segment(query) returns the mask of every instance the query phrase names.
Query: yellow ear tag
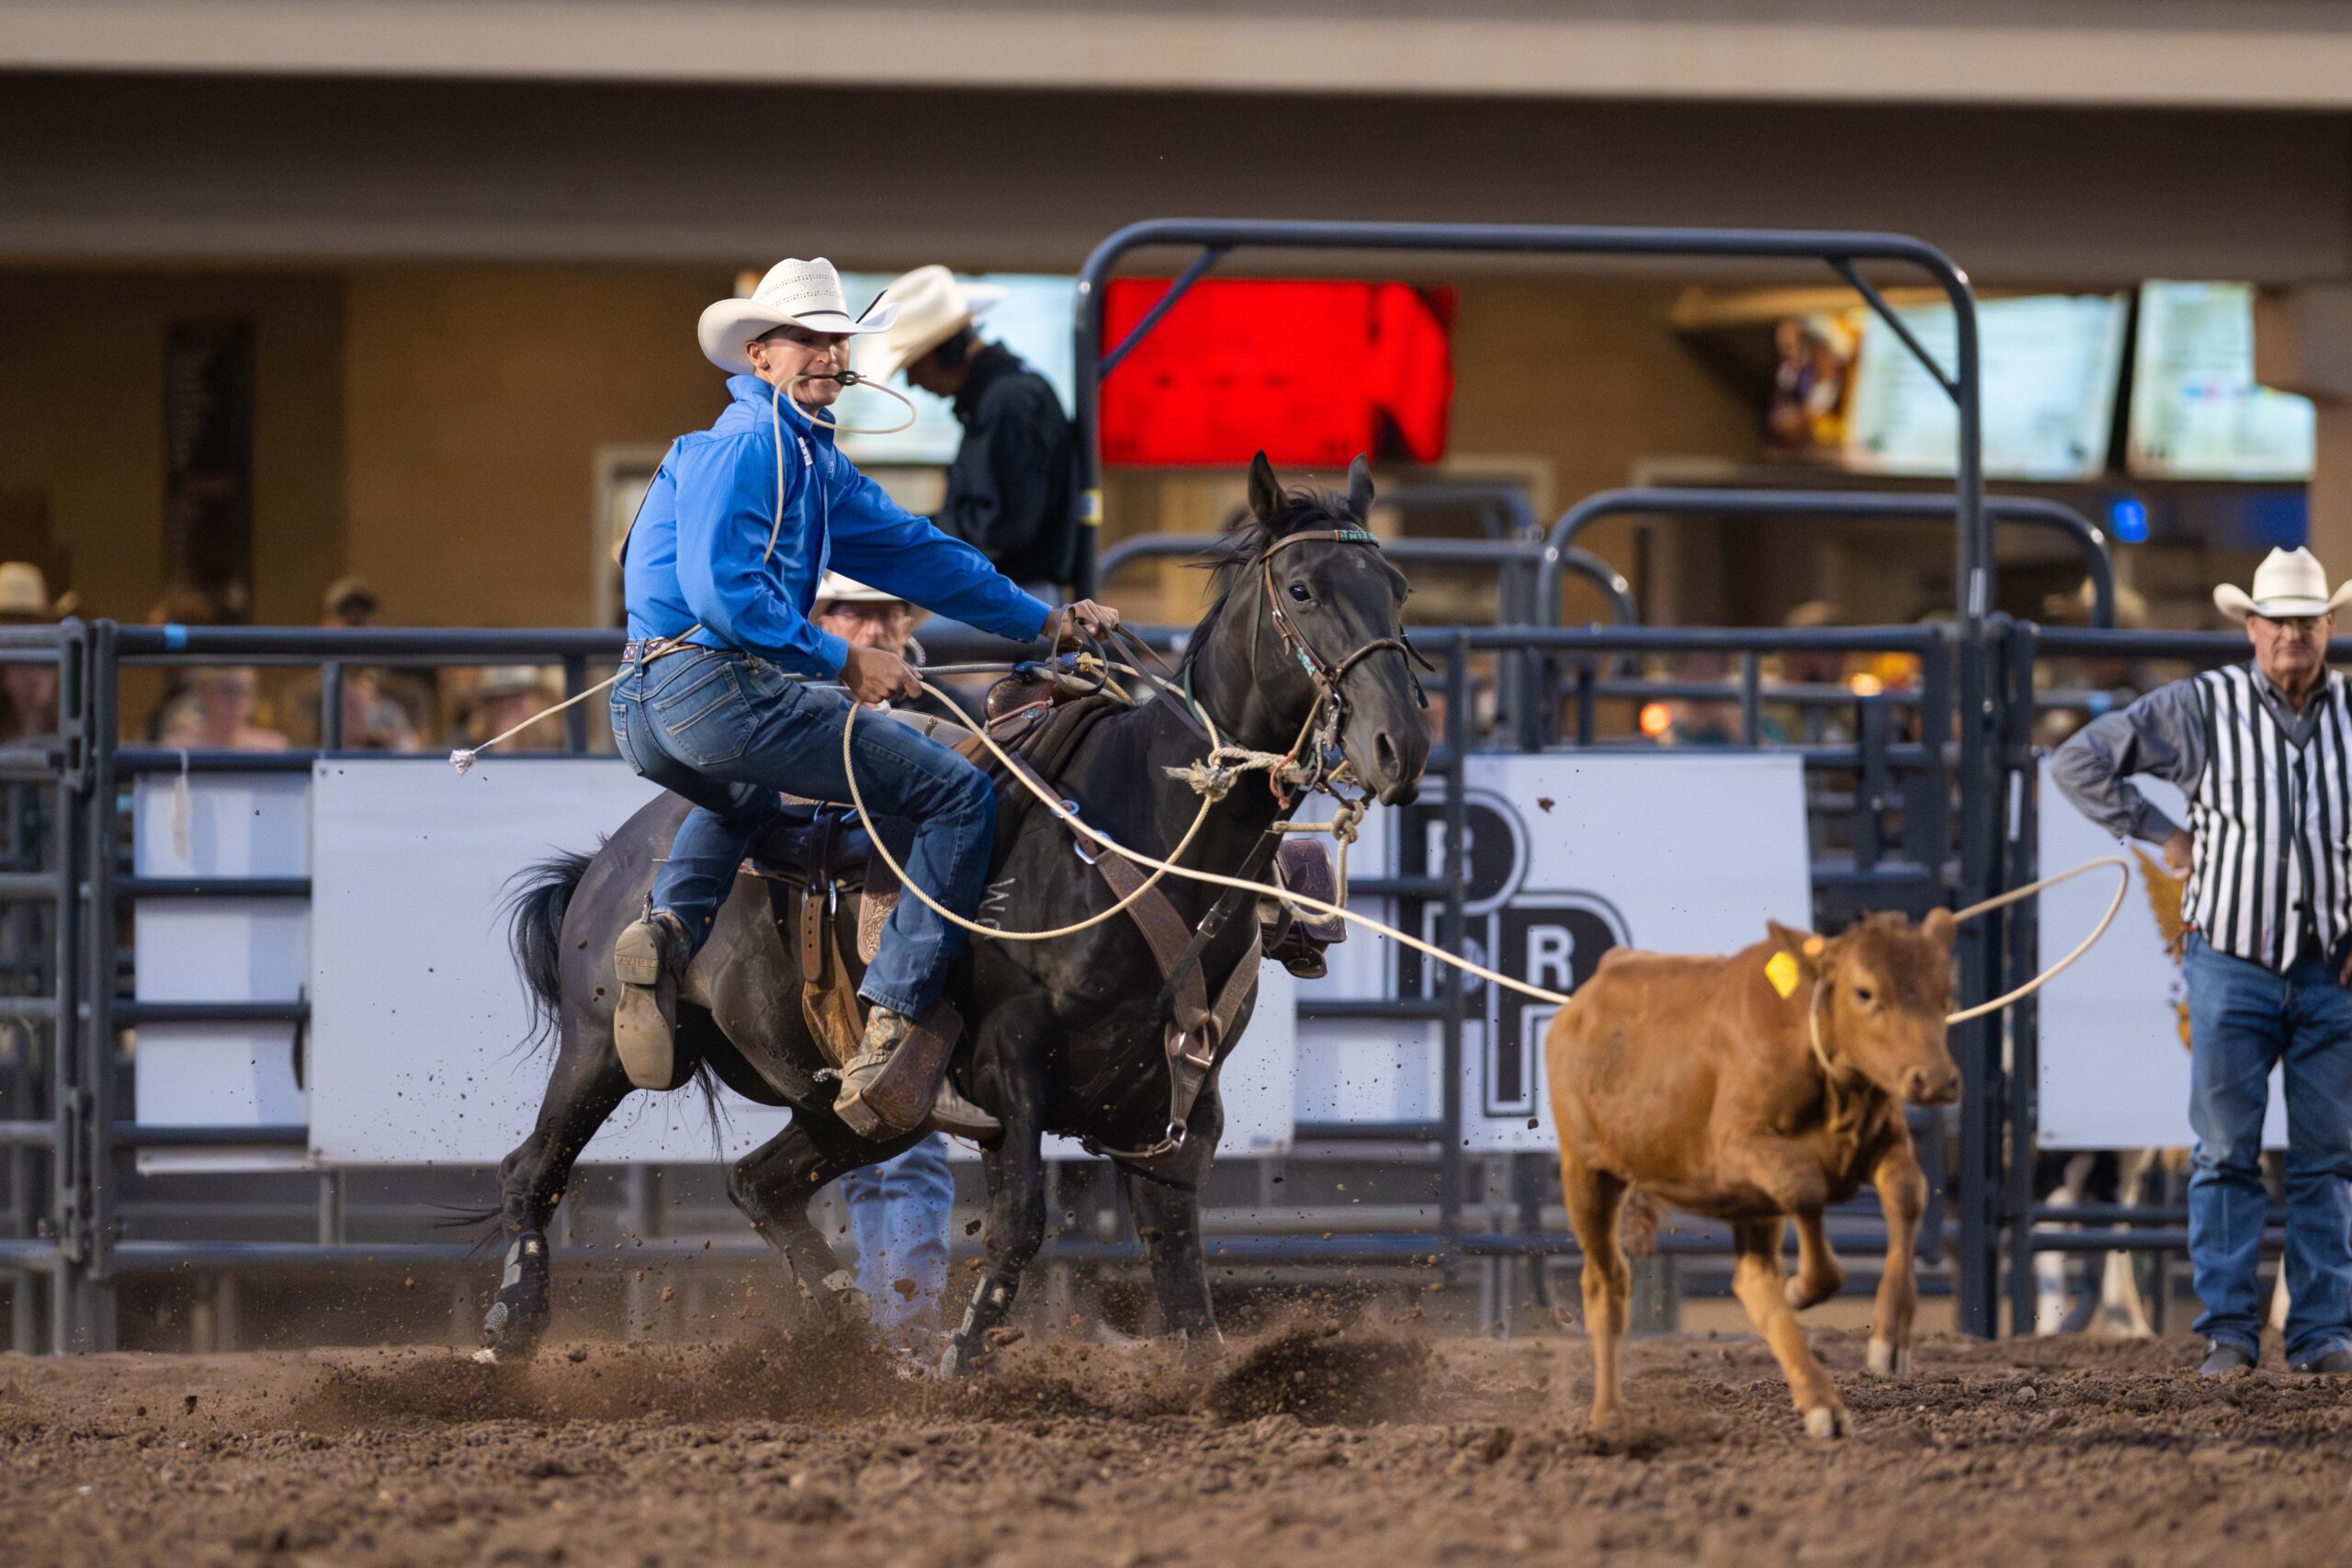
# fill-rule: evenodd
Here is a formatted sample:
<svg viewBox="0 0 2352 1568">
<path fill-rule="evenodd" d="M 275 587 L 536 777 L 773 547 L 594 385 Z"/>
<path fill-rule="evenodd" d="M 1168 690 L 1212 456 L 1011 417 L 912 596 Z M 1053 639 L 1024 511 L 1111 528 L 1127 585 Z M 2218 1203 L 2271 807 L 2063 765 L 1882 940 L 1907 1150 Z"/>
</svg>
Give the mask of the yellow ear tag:
<svg viewBox="0 0 2352 1568">
<path fill-rule="evenodd" d="M 1767 962 L 1765 971 L 1768 979 L 1782 998 L 1790 998 L 1797 987 L 1799 979 L 1799 967 L 1795 959 L 1785 951 L 1776 951 Z"/>
</svg>

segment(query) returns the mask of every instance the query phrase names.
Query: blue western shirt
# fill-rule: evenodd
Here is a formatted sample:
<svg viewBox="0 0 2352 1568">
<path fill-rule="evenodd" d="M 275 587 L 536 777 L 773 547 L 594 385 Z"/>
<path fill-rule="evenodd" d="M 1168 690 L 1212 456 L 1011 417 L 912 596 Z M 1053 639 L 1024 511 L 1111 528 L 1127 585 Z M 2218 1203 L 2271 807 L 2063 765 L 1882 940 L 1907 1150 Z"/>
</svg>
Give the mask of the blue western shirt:
<svg viewBox="0 0 2352 1568">
<path fill-rule="evenodd" d="M 811 422 L 786 395 L 772 416 L 772 388 L 755 376 L 729 378 L 730 404 L 709 430 L 682 436 L 666 455 L 630 530 L 623 560 L 628 629 L 632 638 L 678 638 L 699 625 L 692 642 L 756 653 L 798 673 L 827 678 L 840 673 L 847 650 L 842 639 L 816 626 L 808 617 L 819 581 L 831 569 L 931 610 L 1018 641 L 1038 637 L 1050 610 L 998 572 L 979 552 L 903 509 L 838 452 L 831 430 Z M 777 417 L 782 435 L 782 524 L 777 526 L 779 484 Z"/>
</svg>

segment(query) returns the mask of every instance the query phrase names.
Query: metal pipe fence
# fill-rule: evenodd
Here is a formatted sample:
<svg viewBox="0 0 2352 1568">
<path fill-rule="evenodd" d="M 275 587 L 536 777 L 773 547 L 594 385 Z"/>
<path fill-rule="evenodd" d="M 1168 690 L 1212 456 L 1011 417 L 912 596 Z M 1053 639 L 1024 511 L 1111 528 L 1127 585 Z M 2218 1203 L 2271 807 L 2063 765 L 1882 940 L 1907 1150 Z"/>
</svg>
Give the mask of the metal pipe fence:
<svg viewBox="0 0 2352 1568">
<path fill-rule="evenodd" d="M 418 1238 L 359 1242 L 347 1237 L 336 1173 L 321 1173 L 314 1235 L 260 1237 L 125 1230 L 128 1217 L 151 1222 L 124 1189 L 130 1157 L 139 1150 L 301 1146 L 301 1125 L 209 1128 L 142 1123 L 128 1111 L 124 1031 L 148 1022 L 303 1020 L 303 1004 L 134 1000 L 124 987 L 120 915 L 131 900 L 308 897 L 306 878 L 144 878 L 126 870 L 121 792 L 143 771 L 308 767 L 318 753 L 190 752 L 121 742 L 119 675 L 128 667 L 268 660 L 325 667 L 577 659 L 572 689 L 619 650 L 617 634 L 119 627 L 102 622 L 0 635 L 0 659 L 53 661 L 61 674 L 57 736 L 19 747 L 27 776 L 6 785 L 50 804 L 42 854 L 8 862 L 0 909 L 54 908 L 61 914 L 38 944 L 47 988 L 6 997 L 6 1028 L 36 1044 L 10 1063 L 0 1129 L 13 1222 L 0 1244 L 18 1348 L 63 1350 L 112 1345 L 119 1285 L 180 1269 L 222 1278 L 251 1270 L 460 1265 L 467 1248 Z M 1441 669 L 1444 730 L 1430 774 L 1442 794 L 1437 863 L 1357 881 L 1363 896 L 1437 898 L 1439 940 L 1458 947 L 1465 932 L 1460 869 L 1467 760 L 1482 752 L 1646 744 L 1592 720 L 1546 740 L 1486 717 L 1480 703 L 1508 680 L 1510 655 L 1533 649 L 1569 671 L 1543 694 L 1546 703 L 1692 702 L 1728 705 L 1743 716 L 1736 744 L 1801 755 L 1815 820 L 1837 829 L 1812 854 L 1817 919 L 1828 925 L 1859 903 L 1920 909 L 1964 896 L 1962 844 L 1972 808 L 1957 712 L 1965 633 L 1951 626 L 1797 629 L 1463 626 L 1423 635 Z M 1239 1206 L 1215 1224 L 1218 1258 L 1382 1269 L 1433 1258 L 1442 1274 L 1559 1255 L 1565 1242 L 1541 1195 L 1498 1213 L 1473 1190 L 1479 1169 L 1541 1185 L 1543 1160 L 1464 1153 L 1464 991 L 1449 987 L 1364 1003 L 1307 1002 L 1303 1018 L 1422 1018 L 1438 1027 L 1444 1097 L 1430 1119 L 1296 1127 L 1297 1159 L 1410 1156 L 1430 1180 L 1426 1225 L 1366 1229 L 1338 1217 L 1328 1243 L 1279 1220 L 1275 1205 Z M 2030 1321 L 2032 1257 L 2044 1251 L 2177 1250 L 2175 1210 L 2125 1206 L 2057 1218 L 2030 1190 L 2037 1018 L 2029 1005 L 2009 1018 L 2007 1057 L 1972 1073 L 1958 1134 L 1923 1120 L 1922 1152 L 1952 1152 L 1922 1245 L 1947 1261 L 1949 1284 L 1962 1309 L 1980 1292 L 2011 1303 L 2013 1324 Z M 2057 656 L 2213 663 L 2242 649 L 2236 638 L 2013 626 L 1996 617 L 2003 883 L 2030 878 L 2037 824 L 2015 805 L 2017 774 L 2030 767 L 2036 660 Z M 1891 655 L 1916 661 L 1916 682 L 1864 698 L 1830 682 L 1764 680 L 1772 657 Z M 1720 682 L 1600 672 L 1615 660 L 1688 654 L 1734 660 L 1739 673 Z M 1853 730 L 1831 744 L 1777 739 L 1754 719 L 1777 707 L 1838 715 Z M 1125 1267 L 1132 1251 L 1081 1228 L 1056 1237 L 1049 1265 Z M 2032 971 L 2035 931 L 2030 904 L 2003 933 L 1996 973 L 2013 979 Z M 1844 1235 L 1867 1233 L 1868 1205 L 1838 1220 Z M 1173 653 L 1186 634 L 1161 627 L 1149 640 Z M 1675 1248 L 1705 1255 L 1712 1233 L 1695 1232 Z M 712 1254 L 739 1261 L 759 1251 L 729 1241 Z M 202 1230 L 201 1210 L 179 1209 L 174 1225 Z M 979 649 L 943 640 L 935 654 L 960 658 Z M 578 726 L 563 736 L 567 753 L 585 752 Z"/>
</svg>

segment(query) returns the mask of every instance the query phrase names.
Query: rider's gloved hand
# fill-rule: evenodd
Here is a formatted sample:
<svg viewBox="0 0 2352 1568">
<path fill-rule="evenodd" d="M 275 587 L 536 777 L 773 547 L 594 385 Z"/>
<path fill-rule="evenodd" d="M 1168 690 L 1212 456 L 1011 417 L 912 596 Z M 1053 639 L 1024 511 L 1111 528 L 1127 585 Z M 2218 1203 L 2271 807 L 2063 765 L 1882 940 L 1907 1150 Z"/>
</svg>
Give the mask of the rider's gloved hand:
<svg viewBox="0 0 2352 1568">
<path fill-rule="evenodd" d="M 1057 650 L 1080 647 L 1074 629 L 1080 626 L 1098 637 L 1117 626 L 1121 620 L 1120 612 L 1090 598 L 1070 603 L 1055 610 L 1046 622 L 1046 634 Z"/>
<path fill-rule="evenodd" d="M 898 656 L 878 649 L 850 646 L 842 667 L 841 679 L 854 700 L 863 704 L 876 704 L 895 698 L 912 699 L 920 694 L 919 679 L 914 670 Z"/>
</svg>

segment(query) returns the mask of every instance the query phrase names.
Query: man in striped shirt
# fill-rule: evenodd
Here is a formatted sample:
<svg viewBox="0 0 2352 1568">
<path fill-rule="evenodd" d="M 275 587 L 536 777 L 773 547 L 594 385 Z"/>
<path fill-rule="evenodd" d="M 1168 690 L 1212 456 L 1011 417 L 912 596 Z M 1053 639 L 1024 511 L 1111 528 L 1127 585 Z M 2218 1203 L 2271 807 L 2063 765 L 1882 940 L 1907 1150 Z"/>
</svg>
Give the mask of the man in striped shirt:
<svg viewBox="0 0 2352 1568">
<path fill-rule="evenodd" d="M 2058 785 L 2085 814 L 2114 832 L 2161 844 L 2167 866 L 2187 878 L 2183 897 L 2191 1042 L 2193 1158 L 2189 1187 L 2189 1247 L 2209 1352 L 2199 1371 L 2219 1377 L 2256 1364 L 2262 1304 L 2256 1269 L 2268 1201 L 2259 1166 L 2269 1072 L 2282 1065 L 2289 1134 L 2286 1169 L 2287 1363 L 2297 1371 L 2352 1375 L 2352 685 L 2324 663 L 2336 605 L 2352 597 L 2352 582 L 2330 594 L 2320 563 L 2301 548 L 2273 552 L 2256 572 L 2252 594 L 2225 584 L 2213 594 L 2219 608 L 2244 622 L 2254 659 L 2165 685 L 2086 727 L 2058 750 L 2052 768 Z M 2188 797 L 2188 826 L 2177 825 L 2126 780 L 2142 773 L 2172 782 Z"/>
</svg>

